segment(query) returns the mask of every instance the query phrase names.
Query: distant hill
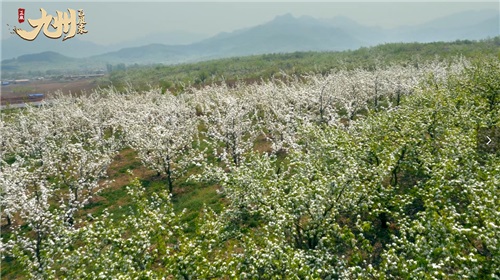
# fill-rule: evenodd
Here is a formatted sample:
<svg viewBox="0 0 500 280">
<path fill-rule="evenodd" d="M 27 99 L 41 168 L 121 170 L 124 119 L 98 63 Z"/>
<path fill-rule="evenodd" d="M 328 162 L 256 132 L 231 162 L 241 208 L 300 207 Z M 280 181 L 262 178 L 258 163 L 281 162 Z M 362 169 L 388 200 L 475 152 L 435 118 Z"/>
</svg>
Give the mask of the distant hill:
<svg viewBox="0 0 500 280">
<path fill-rule="evenodd" d="M 351 36 L 343 30 L 324 23 L 311 17 L 306 17 L 296 18 L 289 14 L 277 17 L 268 23 L 244 30 L 230 33 L 223 37 L 217 37 L 206 40 L 192 46 L 204 54 L 213 57 L 219 57 L 227 55 L 232 56 L 236 56 L 269 53 L 278 53 L 300 51 L 335 51 L 358 48 L 363 45 L 363 42 Z"/>
<path fill-rule="evenodd" d="M 19 56 L 16 60 L 21 63 L 25 63 L 46 62 L 53 62 L 57 63 L 62 62 L 67 62 L 76 59 L 68 57 L 52 51 L 47 51 L 49 52 L 45 52 L 34 54 L 30 54 Z"/>
<path fill-rule="evenodd" d="M 500 14 L 496 11 L 485 10 L 481 11 L 472 11 L 459 13 L 431 21 L 421 25 L 410 27 L 403 27 L 388 31 L 388 36 L 391 41 L 396 41 L 407 42 L 411 41 L 420 42 L 445 41 L 461 40 L 465 39 L 474 40 L 483 39 L 489 37 L 494 37 L 500 35 Z"/>
<path fill-rule="evenodd" d="M 34 45 L 34 42 L 22 40 L 18 37 L 12 37 L 2 40 L 2 45 L 1 54 L 2 60 L 14 58 L 27 54 L 40 53 L 40 52 L 51 51 L 56 52 L 69 57 L 82 58 L 113 51 L 119 49 L 112 49 L 87 41 L 81 40 L 78 38 L 73 38 L 65 41 L 46 38 L 45 36 L 38 36 Z"/>
<path fill-rule="evenodd" d="M 494 18 L 499 19 L 499 10 L 475 10 L 473 11 L 468 11 L 457 13 L 430 21 L 419 26 L 421 28 L 427 28 L 431 27 L 443 30 L 446 29 L 453 29 L 460 28 L 477 25 L 483 22 L 488 19 Z M 496 31 L 498 32 L 499 25 L 496 23 Z"/>
<path fill-rule="evenodd" d="M 206 35 L 188 32 L 174 31 L 148 35 L 140 38 L 135 38 L 128 41 L 106 46 L 83 40 L 76 37 L 66 41 L 50 39 L 44 36 L 39 36 L 36 40 L 36 44 L 29 41 L 22 40 L 16 36 L 12 36 L 7 39 L 2 40 L 2 49 L 1 54 L 2 60 L 14 58 L 22 55 L 42 52 L 45 51 L 54 51 L 69 57 L 82 58 L 98 55 L 109 52 L 117 51 L 123 48 L 128 48 L 142 46 L 155 43 L 159 44 L 172 45 L 191 44 L 207 38 Z"/>
<path fill-rule="evenodd" d="M 132 64 L 137 63 L 141 64 L 162 63 L 168 64 L 185 61 L 185 57 L 187 56 L 187 52 L 180 46 L 171 46 L 160 44 L 150 44 L 144 46 L 128 48 L 124 48 L 118 51 L 92 57 L 93 60 L 104 61 L 107 63 L 121 63 Z"/>
<path fill-rule="evenodd" d="M 359 48 L 364 43 L 340 29 L 310 17 L 296 18 L 289 14 L 277 17 L 268 23 L 250 28 L 235 31 L 231 33 L 222 33 L 200 42 L 187 45 L 177 45 L 171 46 L 156 44 L 133 48 L 129 48 L 93 57 L 97 59 L 109 62 L 124 62 L 125 58 L 128 64 L 138 63 L 164 63 L 168 64 L 182 62 L 197 61 L 216 58 L 240 56 L 269 53 L 282 53 L 298 51 L 336 51 Z"/>
<path fill-rule="evenodd" d="M 330 25 L 340 29 L 347 33 L 351 36 L 359 40 L 363 41 L 363 46 L 369 46 L 387 42 L 395 41 L 390 39 L 391 31 L 380 27 L 374 27 L 366 26 L 362 25 L 355 21 L 347 17 L 342 16 L 338 16 L 331 19 L 323 19 L 324 24 Z"/>
<path fill-rule="evenodd" d="M 182 91 L 186 84 L 200 84 L 216 82 L 226 82 L 230 84 L 237 80 L 251 82 L 262 79 L 267 79 L 283 73 L 297 75 L 315 72 L 327 73 L 333 69 L 343 69 L 366 68 L 371 69 L 385 65 L 404 63 L 420 63 L 434 60 L 438 55 L 440 59 L 451 60 L 460 55 L 469 59 L 474 60 L 478 58 L 495 57 L 500 54 L 500 36 L 491 39 L 476 41 L 467 40 L 448 42 L 416 43 L 393 43 L 383 44 L 372 47 L 365 47 L 352 51 L 330 52 L 298 52 L 278 54 L 268 54 L 210 60 L 196 63 L 189 63 L 173 65 L 157 65 L 131 66 L 120 71 L 115 71 L 101 80 L 101 86 L 113 85 L 121 90 L 127 87 L 132 86 L 138 90 L 144 90 L 152 86 L 160 86 L 173 92 Z"/>
<path fill-rule="evenodd" d="M 364 26 L 346 17 L 338 17 L 331 19 L 318 19 L 306 16 L 296 18 L 289 14 L 282 15 L 267 23 L 250 28 L 239 30 L 229 33 L 221 33 L 213 37 L 193 44 L 172 46 L 154 44 L 135 48 L 130 48 L 97 56 L 93 58 L 115 63 L 120 62 L 129 64 L 136 63 L 159 63 L 170 64 L 184 62 L 192 62 L 210 59 L 272 53 L 286 53 L 300 51 L 339 51 L 392 42 L 417 42 L 450 41 L 461 39 L 477 40 L 500 35 L 498 23 L 500 19 L 497 11 L 484 10 L 460 13 L 432 21 L 421 25 L 391 29 Z"/>
<path fill-rule="evenodd" d="M 154 44 L 175 45 L 187 45 L 195 43 L 206 39 L 210 36 L 204 34 L 182 31 L 170 31 L 164 32 L 150 34 L 139 38 L 132 38 L 124 42 L 120 42 L 112 45 L 111 47 L 116 49 L 137 47 L 141 46 Z"/>
<path fill-rule="evenodd" d="M 101 62 L 85 58 L 76 58 L 68 57 L 53 51 L 44 52 L 35 54 L 27 54 L 11 59 L 3 60 L 1 64 L 1 69 L 3 73 L 3 76 L 10 76 L 7 74 L 22 73 L 32 73 L 32 75 L 37 75 L 41 76 L 45 75 L 48 71 L 53 74 L 63 75 L 64 74 L 71 74 L 85 72 L 90 72 L 104 69 L 105 65 Z"/>
</svg>

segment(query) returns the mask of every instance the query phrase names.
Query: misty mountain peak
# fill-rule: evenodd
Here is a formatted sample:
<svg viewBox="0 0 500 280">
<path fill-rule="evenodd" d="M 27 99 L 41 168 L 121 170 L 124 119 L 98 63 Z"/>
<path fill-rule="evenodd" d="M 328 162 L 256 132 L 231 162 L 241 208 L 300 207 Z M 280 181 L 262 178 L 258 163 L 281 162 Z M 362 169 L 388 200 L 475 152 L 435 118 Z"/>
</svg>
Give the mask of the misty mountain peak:
<svg viewBox="0 0 500 280">
<path fill-rule="evenodd" d="M 285 24 L 293 22 L 297 20 L 291 13 L 285 13 L 287 14 L 280 15 L 275 17 L 275 19 L 271 22 L 278 23 L 285 23 Z"/>
</svg>

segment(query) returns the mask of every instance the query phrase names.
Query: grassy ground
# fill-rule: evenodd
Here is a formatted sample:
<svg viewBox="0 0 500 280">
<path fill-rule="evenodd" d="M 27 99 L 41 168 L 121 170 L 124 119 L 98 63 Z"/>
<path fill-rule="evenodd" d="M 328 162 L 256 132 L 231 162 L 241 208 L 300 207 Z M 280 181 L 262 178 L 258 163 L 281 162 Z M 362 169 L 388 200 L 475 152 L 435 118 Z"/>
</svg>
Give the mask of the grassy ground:
<svg viewBox="0 0 500 280">
<path fill-rule="evenodd" d="M 167 188 L 166 178 L 158 176 L 156 172 L 143 166 L 135 151 L 127 147 L 117 155 L 108 170 L 110 184 L 91 200 L 93 201 L 85 207 L 82 214 L 86 215 L 90 214 L 98 216 L 106 209 L 120 221 L 119 217 L 126 214 L 127 206 L 133 204 L 128 195 L 126 189 L 135 177 L 139 178 L 147 193 L 153 193 Z M 217 193 L 218 185 L 205 185 L 187 180 L 187 175 L 176 180 L 172 199 L 176 213 L 185 212 L 183 220 L 189 224 L 188 231 L 195 231 L 195 221 L 203 207 L 205 205 L 219 212 L 222 208 L 222 196 Z"/>
</svg>

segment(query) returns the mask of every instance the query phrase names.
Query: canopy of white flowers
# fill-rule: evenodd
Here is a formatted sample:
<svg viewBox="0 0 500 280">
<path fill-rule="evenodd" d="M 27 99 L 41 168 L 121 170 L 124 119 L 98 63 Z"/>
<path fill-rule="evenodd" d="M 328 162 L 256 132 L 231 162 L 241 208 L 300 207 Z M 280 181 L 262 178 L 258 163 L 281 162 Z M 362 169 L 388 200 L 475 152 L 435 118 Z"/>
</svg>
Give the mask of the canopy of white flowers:
<svg viewBox="0 0 500 280">
<path fill-rule="evenodd" d="M 371 70 L 337 70 L 325 75 L 286 76 L 253 84 L 217 85 L 188 89 L 176 96 L 154 88 L 146 92 L 116 92 L 113 88 L 100 90 L 84 96 L 57 96 L 41 106 L 3 112 L 0 124 L 0 178 L 2 225 L 10 233 L 2 235 L 2 267 L 18 262 L 27 278 L 115 279 L 158 278 L 205 279 L 212 278 L 273 279 L 401 278 L 435 279 L 450 278 L 498 278 L 500 269 L 500 153 L 478 148 L 480 133 L 500 127 L 500 61 L 473 63 L 459 57 L 450 63 L 436 61 L 414 66 L 393 65 Z M 139 179 L 130 183 L 128 195 L 135 201 L 128 216 L 115 222 L 108 213 L 89 219 L 80 215 L 94 196 L 108 187 L 107 171 L 115 156 L 126 147 L 134 149 L 144 165 L 165 178 L 165 191 L 147 197 Z M 218 184 L 225 203 L 221 212 L 206 208 L 200 217 L 195 234 L 186 234 L 183 214 L 173 210 L 171 195 L 181 179 L 191 170 L 190 181 Z"/>
</svg>

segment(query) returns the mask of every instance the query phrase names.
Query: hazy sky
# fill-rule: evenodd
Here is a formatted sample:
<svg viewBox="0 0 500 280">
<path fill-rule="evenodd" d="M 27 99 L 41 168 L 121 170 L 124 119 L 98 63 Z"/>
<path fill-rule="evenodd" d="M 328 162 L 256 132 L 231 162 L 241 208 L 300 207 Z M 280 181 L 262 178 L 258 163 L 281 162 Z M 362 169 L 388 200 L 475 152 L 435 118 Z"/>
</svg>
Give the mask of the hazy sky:
<svg viewBox="0 0 500 280">
<path fill-rule="evenodd" d="M 2 38 L 11 37 L 7 24 L 27 30 L 32 30 L 28 23 L 19 24 L 17 20 L 17 8 L 26 8 L 26 19 L 35 19 L 40 18 L 40 8 L 44 8 L 49 15 L 55 15 L 56 10 L 65 11 L 69 8 L 74 9 L 84 9 L 85 15 L 87 34 L 77 35 L 79 40 L 88 40 L 102 45 L 125 41 L 151 34 L 172 31 L 186 31 L 210 35 L 214 35 L 223 31 L 227 32 L 264 23 L 271 20 L 278 15 L 289 13 L 295 16 L 309 15 L 318 18 L 330 18 L 341 15 L 351 18 L 364 25 L 387 27 L 393 27 L 401 25 L 414 25 L 455 13 L 468 10 L 499 9 L 499 1 L 480 2 L 464 1 L 442 1 L 438 2 L 424 1 L 392 1 L 388 2 L 368 1 L 358 2 L 324 1 L 316 2 L 294 1 L 276 1 L 271 3 L 262 1 L 245 2 L 237 1 L 227 1 L 223 2 L 203 1 L 180 2 L 164 1 L 139 2 L 129 1 L 99 2 L 93 1 L 79 2 L 68 1 L 64 2 L 48 1 L 27 2 L 23 1 L 3 1 L 1 10 Z"/>
</svg>

